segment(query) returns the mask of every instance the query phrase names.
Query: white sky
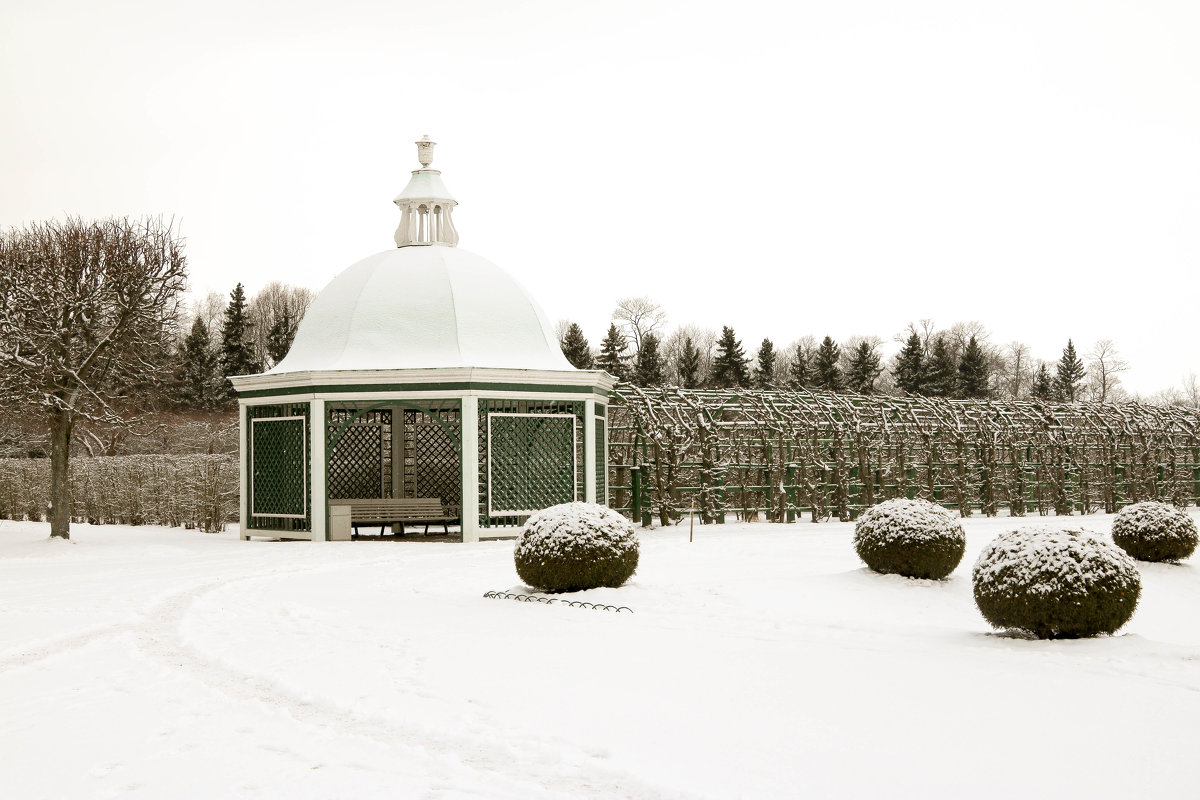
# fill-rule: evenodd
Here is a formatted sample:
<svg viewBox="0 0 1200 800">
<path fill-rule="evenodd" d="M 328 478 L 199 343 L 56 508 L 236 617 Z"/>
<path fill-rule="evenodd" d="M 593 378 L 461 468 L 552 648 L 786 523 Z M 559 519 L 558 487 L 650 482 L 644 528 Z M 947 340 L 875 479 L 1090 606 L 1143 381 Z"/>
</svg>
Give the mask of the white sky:
<svg viewBox="0 0 1200 800">
<path fill-rule="evenodd" d="M 361 257 L 390 247 L 399 212 L 391 202 L 417 166 L 413 141 L 427 133 L 439 143 L 434 164 L 460 203 L 455 216 L 464 246 L 504 267 L 530 288 L 552 319 L 571 318 L 598 344 L 618 296 L 648 295 L 666 306 L 672 324 L 732 325 L 751 355 L 765 335 L 781 346 L 805 334 L 893 336 L 912 320 L 980 320 L 998 343 L 1025 340 L 1040 358 L 1055 361 L 1070 336 L 1081 352 L 1110 337 L 1133 366 L 1124 381 L 1132 391 L 1153 392 L 1200 370 L 1194 319 L 1200 250 L 1200 4 L 1193 1 L 880 2 L 401 2 L 71 2 L 0 0 L 0 226 L 59 216 L 166 214 L 183 221 L 195 292 L 229 291 L 240 279 L 251 293 L 273 279 L 318 288 Z"/>
</svg>

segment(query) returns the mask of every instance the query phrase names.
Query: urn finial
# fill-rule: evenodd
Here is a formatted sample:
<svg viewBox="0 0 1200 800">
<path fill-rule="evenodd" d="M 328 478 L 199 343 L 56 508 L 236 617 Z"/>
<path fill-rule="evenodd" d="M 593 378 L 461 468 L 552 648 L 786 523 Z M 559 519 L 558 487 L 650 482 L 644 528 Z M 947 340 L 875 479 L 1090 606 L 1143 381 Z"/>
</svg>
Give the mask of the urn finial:
<svg viewBox="0 0 1200 800">
<path fill-rule="evenodd" d="M 428 168 L 432 162 L 433 158 L 433 149 L 436 143 L 430 140 L 427 134 L 419 141 L 415 142 L 418 148 L 418 158 L 422 168 Z"/>
</svg>

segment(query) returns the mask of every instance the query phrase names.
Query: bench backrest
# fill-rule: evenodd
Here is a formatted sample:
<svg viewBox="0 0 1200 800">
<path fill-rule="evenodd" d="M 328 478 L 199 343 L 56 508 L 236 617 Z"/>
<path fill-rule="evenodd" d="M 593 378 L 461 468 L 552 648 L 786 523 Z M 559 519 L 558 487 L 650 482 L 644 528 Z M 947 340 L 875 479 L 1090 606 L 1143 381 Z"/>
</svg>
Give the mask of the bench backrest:
<svg viewBox="0 0 1200 800">
<path fill-rule="evenodd" d="M 375 519 L 381 516 L 410 517 L 441 517 L 446 513 L 439 498 L 407 498 L 385 499 L 372 498 L 343 500 L 337 504 L 351 505 L 351 519 Z"/>
</svg>

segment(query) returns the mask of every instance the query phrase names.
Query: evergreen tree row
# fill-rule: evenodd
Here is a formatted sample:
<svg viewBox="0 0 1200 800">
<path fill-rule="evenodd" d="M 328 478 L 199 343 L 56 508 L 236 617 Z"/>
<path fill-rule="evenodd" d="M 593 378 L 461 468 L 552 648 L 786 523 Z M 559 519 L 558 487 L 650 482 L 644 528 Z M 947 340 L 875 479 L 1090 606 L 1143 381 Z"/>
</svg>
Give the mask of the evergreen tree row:
<svg viewBox="0 0 1200 800">
<path fill-rule="evenodd" d="M 770 339 L 764 339 L 752 359 L 731 327 L 723 325 L 720 336 L 707 339 L 706 352 L 687 328 L 664 341 L 658 333 L 642 331 L 640 348 L 632 347 L 625 331 L 614 322 L 609 327 L 595 354 L 579 325 L 569 322 L 560 343 L 565 356 L 578 369 L 603 369 L 621 380 L 640 386 L 678 385 L 682 388 L 708 388 L 805 389 L 864 394 L 885 393 L 929 397 L 972 399 L 991 399 L 1003 396 L 1072 401 L 1085 399 L 1085 367 L 1070 340 L 1054 370 L 1044 362 L 1034 371 L 1028 372 L 1027 348 L 1018 345 L 1015 370 L 996 348 L 984 347 L 977 332 L 983 329 L 976 323 L 953 327 L 949 332 L 921 334 L 914 326 L 888 368 L 883 365 L 878 340 L 855 338 L 843 347 L 827 335 L 817 344 L 810 339 L 799 342 L 781 355 Z"/>
</svg>

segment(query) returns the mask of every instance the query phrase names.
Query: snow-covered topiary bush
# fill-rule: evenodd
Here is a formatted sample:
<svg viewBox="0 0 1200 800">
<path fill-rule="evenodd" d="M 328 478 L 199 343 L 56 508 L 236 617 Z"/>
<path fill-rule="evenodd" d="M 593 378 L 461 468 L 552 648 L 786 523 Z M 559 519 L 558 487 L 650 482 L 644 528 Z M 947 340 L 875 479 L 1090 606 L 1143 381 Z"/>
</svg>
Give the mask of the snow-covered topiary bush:
<svg viewBox="0 0 1200 800">
<path fill-rule="evenodd" d="M 1169 504 L 1153 501 L 1144 501 L 1120 509 L 1113 522 L 1112 535 L 1115 543 L 1136 559 L 1154 562 L 1176 562 L 1192 555 L 1198 543 L 1198 532 L 1196 522 L 1185 512 Z"/>
<path fill-rule="evenodd" d="M 1140 594 L 1140 577 L 1135 561 L 1120 549 L 1085 530 L 1061 530 L 1026 528 L 1003 533 L 984 548 L 973 570 L 974 598 L 979 609 L 993 628 L 1026 630 L 1039 638 L 1077 638 L 1115 632 L 1131 618 Z"/>
<path fill-rule="evenodd" d="M 950 574 L 960 562 L 965 548 L 965 533 L 957 517 L 941 507 L 927 501 L 898 498 L 883 502 L 870 508 L 860 517 L 855 526 L 854 547 L 860 558 L 874 571 L 915 578 L 940 579 Z"/>
<path fill-rule="evenodd" d="M 619 513 L 602 505 L 574 502 L 547 508 L 528 519 L 514 548 L 516 570 L 521 579 L 532 587 L 549 592 L 569 592 L 601 587 L 619 587 L 632 576 L 638 566 L 639 542 L 633 524 Z"/>
</svg>

